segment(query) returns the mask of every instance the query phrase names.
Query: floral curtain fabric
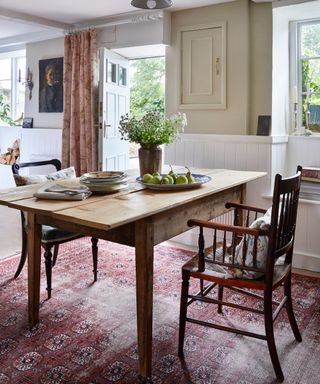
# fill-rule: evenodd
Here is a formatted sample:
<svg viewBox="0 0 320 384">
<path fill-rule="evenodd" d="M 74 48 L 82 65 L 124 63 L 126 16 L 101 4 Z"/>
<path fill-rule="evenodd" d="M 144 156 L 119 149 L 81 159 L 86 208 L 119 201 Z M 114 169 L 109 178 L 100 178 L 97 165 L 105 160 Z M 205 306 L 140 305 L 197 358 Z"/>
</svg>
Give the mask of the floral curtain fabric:
<svg viewBox="0 0 320 384">
<path fill-rule="evenodd" d="M 64 45 L 64 114 L 62 138 L 62 163 L 63 167 L 74 166 L 78 177 L 83 173 L 97 170 L 98 162 L 98 131 L 94 116 L 95 106 L 97 102 L 96 98 L 97 84 L 97 55 L 96 30 L 90 30 L 65 36 Z"/>
</svg>

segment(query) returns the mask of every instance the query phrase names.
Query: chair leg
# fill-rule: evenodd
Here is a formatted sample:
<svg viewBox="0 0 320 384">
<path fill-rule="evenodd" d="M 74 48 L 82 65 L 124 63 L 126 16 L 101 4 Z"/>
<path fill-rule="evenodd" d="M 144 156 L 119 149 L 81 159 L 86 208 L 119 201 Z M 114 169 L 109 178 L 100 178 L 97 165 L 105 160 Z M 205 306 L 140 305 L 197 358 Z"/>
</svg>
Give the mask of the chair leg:
<svg viewBox="0 0 320 384">
<path fill-rule="evenodd" d="M 91 238 L 92 248 L 93 265 L 94 281 L 95 283 L 97 280 L 97 273 L 98 253 L 98 246 L 97 248 L 98 239 L 96 238 Z"/>
<path fill-rule="evenodd" d="M 52 245 L 45 244 L 47 245 L 44 246 L 45 250 L 44 255 L 45 260 L 45 264 L 47 283 L 47 287 L 48 299 L 52 298 L 51 297 L 52 285 L 52 253 L 51 248 L 52 250 Z"/>
<path fill-rule="evenodd" d="M 59 244 L 56 244 L 54 247 L 53 259 L 52 266 L 53 267 L 54 267 L 56 263 L 59 250 Z"/>
<path fill-rule="evenodd" d="M 179 331 L 178 357 L 183 357 L 183 352 L 184 340 L 186 323 L 187 309 L 188 296 L 189 284 L 189 273 L 184 271 L 182 273 L 181 300 L 180 298 L 180 310 Z"/>
<path fill-rule="evenodd" d="M 284 292 L 287 298 L 286 307 L 286 309 L 291 327 L 294 334 L 295 338 L 298 342 L 302 342 L 302 339 L 295 317 L 293 310 L 291 292 L 291 271 L 290 273 L 286 280 L 284 284 Z"/>
<path fill-rule="evenodd" d="M 218 300 L 223 300 L 223 287 L 224 289 L 223 285 L 219 284 L 218 287 Z M 221 315 L 222 311 L 222 304 L 218 304 L 218 313 L 220 313 Z"/>
<path fill-rule="evenodd" d="M 272 294 L 265 292 L 264 295 L 264 315 L 265 327 L 267 342 L 271 359 L 276 376 L 278 380 L 282 382 L 284 379 L 283 373 L 281 367 L 279 360 L 274 338 L 273 320 L 272 301 Z"/>
<path fill-rule="evenodd" d="M 23 268 L 26 261 L 27 255 L 27 236 L 25 231 L 23 231 L 22 236 L 22 247 L 20 259 L 19 264 L 14 276 L 15 279 L 19 276 Z"/>
</svg>

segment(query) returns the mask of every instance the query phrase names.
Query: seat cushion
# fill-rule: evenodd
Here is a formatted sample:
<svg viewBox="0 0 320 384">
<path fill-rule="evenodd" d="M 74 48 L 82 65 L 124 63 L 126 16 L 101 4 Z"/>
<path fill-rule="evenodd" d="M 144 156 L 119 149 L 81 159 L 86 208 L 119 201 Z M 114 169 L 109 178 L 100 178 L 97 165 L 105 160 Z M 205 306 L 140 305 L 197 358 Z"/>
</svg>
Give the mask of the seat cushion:
<svg viewBox="0 0 320 384">
<path fill-rule="evenodd" d="M 211 261 L 205 261 L 205 272 L 199 272 L 198 269 L 199 256 L 195 255 L 193 258 L 183 265 L 182 270 L 189 272 L 191 277 L 219 283 L 220 284 L 228 286 L 243 287 L 251 288 L 260 290 L 264 290 L 266 288 L 265 281 L 263 277 L 252 279 L 236 277 L 231 276 L 226 274 L 225 268 L 216 264 Z M 273 286 L 275 287 L 279 285 L 287 275 L 290 271 L 290 264 L 284 264 L 279 265 L 275 265 L 274 269 L 273 282 Z"/>
<path fill-rule="evenodd" d="M 267 257 L 269 240 L 268 236 L 259 236 L 257 240 L 257 245 L 256 264 L 255 266 L 253 260 L 254 250 L 255 236 L 249 234 L 246 239 L 246 243 L 245 245 L 243 238 L 236 248 L 235 257 L 235 264 L 243 265 L 243 247 L 246 245 L 245 262 L 245 266 L 252 267 L 256 267 L 264 270 L 266 266 Z M 257 229 L 265 230 L 269 230 L 270 227 L 271 217 L 268 210 L 265 215 L 255 220 L 250 226 L 250 228 Z M 255 279 L 263 276 L 265 274 L 263 272 L 251 271 L 245 269 L 241 271 L 239 270 L 235 271 L 231 270 L 228 272 L 234 277 L 241 277 L 249 279 Z"/>
<path fill-rule="evenodd" d="M 61 242 L 73 239 L 79 237 L 77 234 L 59 229 L 57 228 L 45 225 L 42 225 L 42 242 L 45 243 L 55 242 L 57 241 Z"/>
<path fill-rule="evenodd" d="M 217 273 L 222 275 L 226 278 L 255 279 L 258 279 L 264 276 L 264 272 L 266 265 L 268 250 L 269 239 L 268 236 L 259 236 L 257 240 L 257 244 L 256 265 L 254 265 L 254 250 L 255 236 L 251 235 L 247 235 L 246 240 L 242 239 L 238 245 L 236 246 L 234 264 L 232 260 L 232 256 L 229 249 L 226 249 L 225 262 L 233 265 L 227 266 L 220 266 L 216 264 L 212 269 Z M 271 216 L 271 208 L 269 208 L 264 216 L 257 218 L 249 227 L 255 229 L 267 230 L 270 228 Z M 211 246 L 205 250 L 206 259 L 213 260 L 212 255 L 213 251 Z M 222 247 L 216 249 L 215 259 L 222 262 Z M 233 267 L 235 265 L 259 268 L 262 271 L 254 271 Z M 245 250 L 245 263 L 243 264 L 243 253 Z"/>
<path fill-rule="evenodd" d="M 76 176 L 74 166 L 67 168 L 45 175 L 32 175 L 26 176 L 18 175 L 14 174 L 14 178 L 15 180 L 16 186 L 21 186 L 33 184 L 38 184 L 45 183 L 48 181 L 52 181 L 56 180 L 63 179 L 75 178 Z"/>
</svg>

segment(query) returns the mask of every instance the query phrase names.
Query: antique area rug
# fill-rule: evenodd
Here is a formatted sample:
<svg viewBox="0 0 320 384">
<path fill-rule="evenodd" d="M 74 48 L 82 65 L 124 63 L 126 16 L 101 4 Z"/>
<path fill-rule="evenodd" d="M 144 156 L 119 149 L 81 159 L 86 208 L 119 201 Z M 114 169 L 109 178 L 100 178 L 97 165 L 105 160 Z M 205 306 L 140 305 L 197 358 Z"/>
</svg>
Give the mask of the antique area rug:
<svg viewBox="0 0 320 384">
<path fill-rule="evenodd" d="M 91 384 L 110 383 L 137 383 L 137 365 L 134 249 L 104 241 L 99 241 L 99 270 L 98 281 L 93 284 L 90 238 L 83 238 L 61 246 L 57 263 L 53 270 L 53 298 L 46 301 L 44 263 L 42 267 L 40 324 L 30 332 L 27 325 L 27 298 L 26 269 L 17 280 L 11 279 L 19 261 L 17 257 L 5 260 L 0 265 L 0 383 L 27 384 L 41 383 L 46 384 L 85 383 Z M 168 384 L 195 383 L 254 384 L 275 382 L 275 376 L 269 356 L 266 342 L 187 323 L 184 363 L 177 356 L 180 285 L 180 269 L 182 264 L 192 256 L 191 252 L 161 245 L 156 247 L 155 259 L 153 379 L 155 384 Z M 319 384 L 320 372 L 320 279 L 294 275 L 293 282 L 294 306 L 303 341 L 296 343 L 284 311 L 277 320 L 275 327 L 276 341 L 286 383 L 295 384 Z M 224 308 L 222 322 L 230 324 L 243 323 L 244 317 L 253 331 L 264 330 L 261 316 L 247 313 L 240 314 L 236 309 Z M 214 306 L 202 303 L 194 306 L 190 315 L 210 319 L 219 317 Z M 244 302 L 241 296 L 233 292 L 228 295 L 235 302 Z M 252 299 L 244 299 L 249 306 Z"/>
</svg>

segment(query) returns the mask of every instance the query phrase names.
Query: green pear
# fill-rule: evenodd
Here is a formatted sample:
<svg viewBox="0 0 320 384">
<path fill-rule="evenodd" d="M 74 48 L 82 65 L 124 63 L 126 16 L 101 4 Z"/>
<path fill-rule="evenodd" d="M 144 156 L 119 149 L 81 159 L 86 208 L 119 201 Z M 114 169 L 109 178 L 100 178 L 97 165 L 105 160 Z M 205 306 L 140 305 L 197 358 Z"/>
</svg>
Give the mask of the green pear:
<svg viewBox="0 0 320 384">
<path fill-rule="evenodd" d="M 165 176 L 170 180 L 170 184 L 174 184 L 174 179 L 172 175 L 168 174 Z"/>
<path fill-rule="evenodd" d="M 173 170 L 172 166 L 170 165 L 171 170 L 169 171 L 168 175 L 170 175 L 172 177 L 174 185 L 176 183 L 177 175 Z"/>
<path fill-rule="evenodd" d="M 158 171 L 154 171 L 152 175 L 153 176 L 160 176 L 160 173 Z"/>
<path fill-rule="evenodd" d="M 188 180 L 186 176 L 184 175 L 179 175 L 178 177 L 177 175 L 176 184 L 188 184 Z"/>
<path fill-rule="evenodd" d="M 170 179 L 168 178 L 170 177 L 165 176 L 163 177 L 162 178 L 161 184 L 172 184 Z"/>
<path fill-rule="evenodd" d="M 189 168 L 188 167 L 184 167 L 187 168 L 188 172 L 186 174 L 187 180 L 188 178 L 188 183 L 190 184 L 195 182 L 195 180 Z"/>
<path fill-rule="evenodd" d="M 161 184 L 162 178 L 162 176 L 158 175 L 154 176 L 153 177 L 153 184 Z"/>
<path fill-rule="evenodd" d="M 162 179 L 161 184 L 174 184 L 174 181 L 172 177 L 170 177 L 172 176 L 168 174 L 162 177 Z"/>
<path fill-rule="evenodd" d="M 142 181 L 144 183 L 153 183 L 153 176 L 151 174 L 147 173 L 144 176 L 143 174 Z"/>
</svg>

